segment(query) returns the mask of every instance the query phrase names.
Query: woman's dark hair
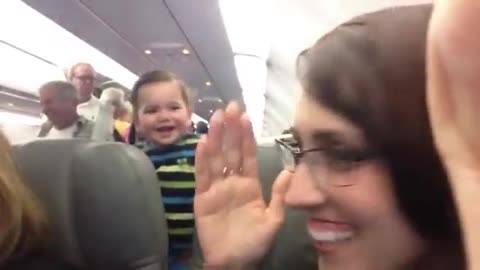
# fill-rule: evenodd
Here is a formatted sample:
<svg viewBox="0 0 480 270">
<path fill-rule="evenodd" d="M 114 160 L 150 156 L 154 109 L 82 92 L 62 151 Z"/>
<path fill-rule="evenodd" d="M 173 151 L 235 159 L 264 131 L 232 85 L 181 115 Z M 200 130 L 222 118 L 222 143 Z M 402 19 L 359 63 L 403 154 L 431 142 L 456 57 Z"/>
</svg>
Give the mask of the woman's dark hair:
<svg viewBox="0 0 480 270">
<path fill-rule="evenodd" d="M 429 19 L 432 12 L 432 5 L 419 5 L 407 7 L 399 7 L 368 14 L 352 19 L 323 37 L 312 47 L 302 52 L 297 60 L 297 75 L 307 95 L 317 102 L 340 114 L 362 129 L 369 145 L 378 151 L 380 157 L 389 166 L 398 203 L 405 216 L 430 245 L 431 255 L 445 254 L 449 257 L 448 262 L 454 265 L 454 269 L 465 269 L 465 263 L 461 232 L 453 198 L 445 170 L 435 148 L 429 121 L 426 99 L 426 41 Z"/>
<path fill-rule="evenodd" d="M 173 73 L 167 71 L 159 70 L 154 70 L 145 73 L 141 75 L 134 85 L 132 89 L 131 97 L 131 101 L 133 108 L 134 115 L 136 116 L 138 112 L 138 106 L 139 108 L 138 100 L 140 92 L 143 86 L 154 83 L 175 82 L 178 86 L 181 92 L 182 98 L 185 103 L 189 108 L 191 107 L 190 94 L 190 90 L 183 81 L 178 79 Z"/>
</svg>

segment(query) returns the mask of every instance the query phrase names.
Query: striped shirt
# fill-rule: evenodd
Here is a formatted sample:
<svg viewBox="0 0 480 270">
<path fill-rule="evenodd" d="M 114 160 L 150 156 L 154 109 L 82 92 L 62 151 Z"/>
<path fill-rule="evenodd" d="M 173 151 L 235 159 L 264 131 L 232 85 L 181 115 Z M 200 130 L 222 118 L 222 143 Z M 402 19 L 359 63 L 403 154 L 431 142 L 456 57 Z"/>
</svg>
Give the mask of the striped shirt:
<svg viewBox="0 0 480 270">
<path fill-rule="evenodd" d="M 169 245 L 169 256 L 178 258 L 183 260 L 191 258 L 194 227 L 193 202 L 195 187 L 194 167 L 195 149 L 199 140 L 198 135 L 188 134 L 175 144 L 161 149 L 155 148 L 145 149 L 145 152 L 152 162 L 155 168 L 166 214 L 168 227 Z"/>
</svg>

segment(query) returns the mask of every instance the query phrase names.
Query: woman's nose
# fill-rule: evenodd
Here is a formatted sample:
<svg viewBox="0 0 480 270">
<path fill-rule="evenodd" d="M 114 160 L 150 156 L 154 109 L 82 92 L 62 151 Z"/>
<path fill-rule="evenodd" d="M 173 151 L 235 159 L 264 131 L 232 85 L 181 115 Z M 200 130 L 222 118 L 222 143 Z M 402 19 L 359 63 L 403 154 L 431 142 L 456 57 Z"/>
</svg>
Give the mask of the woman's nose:
<svg viewBox="0 0 480 270">
<path fill-rule="evenodd" d="M 314 182 L 314 180 L 308 168 L 304 164 L 299 164 L 296 168 L 294 173 L 288 190 L 285 199 L 285 203 L 289 206 L 295 208 L 310 208 L 318 206 L 324 203 L 326 199 L 326 195 Z"/>
</svg>

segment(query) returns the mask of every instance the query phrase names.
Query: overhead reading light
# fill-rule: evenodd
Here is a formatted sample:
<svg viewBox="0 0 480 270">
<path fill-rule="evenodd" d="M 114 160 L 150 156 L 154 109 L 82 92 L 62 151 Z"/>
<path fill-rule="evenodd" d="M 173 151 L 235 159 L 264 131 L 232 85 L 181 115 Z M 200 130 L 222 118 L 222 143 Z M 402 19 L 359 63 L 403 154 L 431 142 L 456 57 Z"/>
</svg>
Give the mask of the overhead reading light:
<svg viewBox="0 0 480 270">
<path fill-rule="evenodd" d="M 148 49 L 147 48 L 144 52 L 145 54 L 150 55 L 152 54 L 152 51 Z"/>
<path fill-rule="evenodd" d="M 182 52 L 182 54 L 187 55 L 191 54 L 189 53 L 191 52 L 187 49 L 183 49 Z"/>
<path fill-rule="evenodd" d="M 208 82 L 205 82 L 206 87 L 207 86 L 211 86 L 211 82 L 210 81 L 206 81 Z"/>
<path fill-rule="evenodd" d="M 10 107 L 14 107 L 14 105 L 15 104 L 11 103 L 6 104 Z"/>
</svg>

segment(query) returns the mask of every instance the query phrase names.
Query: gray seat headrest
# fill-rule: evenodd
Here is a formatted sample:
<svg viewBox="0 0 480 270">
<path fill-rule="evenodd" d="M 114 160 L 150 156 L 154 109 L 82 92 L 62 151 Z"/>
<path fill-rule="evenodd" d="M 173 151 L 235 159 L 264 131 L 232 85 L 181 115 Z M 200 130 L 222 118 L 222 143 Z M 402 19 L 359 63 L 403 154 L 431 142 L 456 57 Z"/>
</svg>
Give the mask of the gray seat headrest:
<svg viewBox="0 0 480 270">
<path fill-rule="evenodd" d="M 318 270 L 317 261 L 318 255 L 314 249 L 312 240 L 308 234 L 306 227 L 306 217 L 302 210 L 287 208 L 286 212 L 285 221 L 272 246 L 269 253 L 263 261 L 261 270 L 289 270 L 293 269 L 314 270 Z M 271 188 L 274 181 L 283 168 L 280 156 L 279 148 L 273 143 L 268 143 L 257 147 L 257 154 L 259 175 L 265 200 L 270 201 Z"/>
<path fill-rule="evenodd" d="M 83 140 L 58 140 L 54 141 L 39 141 L 16 147 L 16 157 L 20 168 L 26 180 L 40 200 L 50 217 L 55 235 L 54 253 L 75 266 L 93 269 L 166 269 L 167 261 L 167 228 L 162 201 L 154 169 L 147 157 L 136 148 L 123 144 L 94 142 Z"/>
</svg>

